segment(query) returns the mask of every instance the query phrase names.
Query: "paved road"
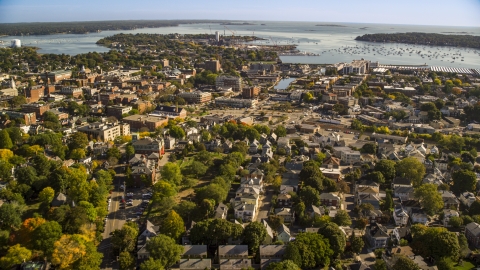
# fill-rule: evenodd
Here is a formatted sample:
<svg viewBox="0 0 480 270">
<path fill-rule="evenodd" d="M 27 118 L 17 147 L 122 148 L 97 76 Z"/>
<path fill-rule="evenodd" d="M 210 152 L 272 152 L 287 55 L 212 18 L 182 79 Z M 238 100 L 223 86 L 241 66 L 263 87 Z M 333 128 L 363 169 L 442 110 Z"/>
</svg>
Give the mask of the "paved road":
<svg viewBox="0 0 480 270">
<path fill-rule="evenodd" d="M 259 210 L 255 219 L 256 220 L 254 221 L 261 222 L 262 219 L 266 219 L 272 206 L 271 204 L 273 193 L 273 189 L 269 186 L 265 186 L 266 194 L 260 197 L 259 207 L 258 208 Z"/>
</svg>

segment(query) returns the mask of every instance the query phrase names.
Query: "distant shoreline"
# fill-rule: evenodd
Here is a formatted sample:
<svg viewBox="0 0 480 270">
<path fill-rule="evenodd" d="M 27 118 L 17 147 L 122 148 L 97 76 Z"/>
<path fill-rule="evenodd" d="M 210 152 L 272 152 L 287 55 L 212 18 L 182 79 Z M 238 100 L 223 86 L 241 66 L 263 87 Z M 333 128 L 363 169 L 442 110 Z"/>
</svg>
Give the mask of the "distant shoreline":
<svg viewBox="0 0 480 270">
<path fill-rule="evenodd" d="M 344 25 L 330 24 L 318 24 L 314 26 L 327 27 L 348 27 Z"/>
</svg>

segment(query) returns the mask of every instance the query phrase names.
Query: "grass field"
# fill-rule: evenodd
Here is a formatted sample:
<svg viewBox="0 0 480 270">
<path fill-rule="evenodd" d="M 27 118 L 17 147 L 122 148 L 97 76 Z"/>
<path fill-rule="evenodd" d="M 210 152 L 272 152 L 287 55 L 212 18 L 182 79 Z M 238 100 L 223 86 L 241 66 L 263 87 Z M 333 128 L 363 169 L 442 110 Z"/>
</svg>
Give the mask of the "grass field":
<svg viewBox="0 0 480 270">
<path fill-rule="evenodd" d="M 454 262 L 450 259 L 448 259 L 448 262 L 452 263 L 455 269 L 460 270 L 466 270 L 475 269 L 475 265 L 469 261 L 464 260 L 461 266 L 456 263 L 458 262 Z"/>
</svg>

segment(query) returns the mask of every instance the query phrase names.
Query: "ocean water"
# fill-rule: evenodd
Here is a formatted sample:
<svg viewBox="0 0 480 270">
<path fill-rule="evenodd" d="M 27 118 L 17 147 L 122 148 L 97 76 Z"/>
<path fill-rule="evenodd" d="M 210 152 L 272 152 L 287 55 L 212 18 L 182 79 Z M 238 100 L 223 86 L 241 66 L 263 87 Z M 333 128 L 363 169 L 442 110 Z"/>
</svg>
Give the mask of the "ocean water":
<svg viewBox="0 0 480 270">
<path fill-rule="evenodd" d="M 421 65 L 474 68 L 480 68 L 480 50 L 476 49 L 387 43 L 372 43 L 353 40 L 358 36 L 370 33 L 390 33 L 417 32 L 480 35 L 480 27 L 427 26 L 341 23 L 313 22 L 276 22 L 248 21 L 253 25 L 241 25 L 199 24 L 187 24 L 174 27 L 149 28 L 126 31 L 104 31 L 99 33 L 81 34 L 68 34 L 37 36 L 12 36 L 0 38 L 5 44 L 9 44 L 12 39 L 20 39 L 23 45 L 40 47 L 39 53 L 69 54 L 73 55 L 95 51 L 104 53 L 110 49 L 94 44 L 101 38 L 119 33 L 151 33 L 166 34 L 173 33 L 186 34 L 213 33 L 217 31 L 228 36 L 233 33 L 237 36 L 254 35 L 266 39 L 253 43 L 265 45 L 280 44 L 278 45 L 293 44 L 298 45 L 298 50 L 316 55 L 318 56 L 281 56 L 282 61 L 286 63 L 299 63 L 322 64 L 345 62 L 362 58 L 373 61 L 378 61 L 382 64 L 411 65 Z"/>
</svg>

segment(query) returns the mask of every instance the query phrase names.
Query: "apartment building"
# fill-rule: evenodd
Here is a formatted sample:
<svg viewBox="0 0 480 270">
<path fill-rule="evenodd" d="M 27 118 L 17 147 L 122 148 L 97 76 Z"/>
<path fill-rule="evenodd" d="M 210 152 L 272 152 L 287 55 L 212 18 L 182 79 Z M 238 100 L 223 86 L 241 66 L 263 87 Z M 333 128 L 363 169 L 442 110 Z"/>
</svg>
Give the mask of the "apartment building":
<svg viewBox="0 0 480 270">
<path fill-rule="evenodd" d="M 207 62 L 206 60 L 204 66 L 205 70 L 208 70 L 215 73 L 219 72 L 221 68 L 220 61 L 218 60 L 208 60 Z"/>
<path fill-rule="evenodd" d="M 212 94 L 207 92 L 195 91 L 193 92 L 187 92 L 179 93 L 178 96 L 182 98 L 188 103 L 199 104 L 211 101 L 212 97 Z"/>
<path fill-rule="evenodd" d="M 221 75 L 216 78 L 216 87 L 219 88 L 233 88 L 231 89 L 235 92 L 238 92 L 242 90 L 242 80 L 240 77 L 230 76 Z"/>
<path fill-rule="evenodd" d="M 22 107 L 22 112 L 31 113 L 35 113 L 36 115 L 36 117 L 41 117 L 44 113 L 50 109 L 50 105 L 49 104 L 31 103 L 29 104 L 23 104 Z"/>
<path fill-rule="evenodd" d="M 352 74 L 350 73 L 358 74 L 363 74 L 368 73 L 369 67 L 369 62 L 362 59 L 363 60 L 354 60 L 349 64 L 345 64 L 342 70 L 343 72 L 343 74 Z"/>
<path fill-rule="evenodd" d="M 107 116 L 112 116 L 118 118 L 116 119 L 121 119 L 123 114 L 128 114 L 132 109 L 132 107 L 130 106 L 112 105 L 114 106 L 108 106 L 107 109 Z"/>
<path fill-rule="evenodd" d="M 138 131 L 143 128 L 148 128 L 149 131 L 154 131 L 158 128 L 168 123 L 168 118 L 163 116 L 147 115 L 132 115 L 126 117 L 122 119 L 123 122 L 129 124 L 132 131 L 133 130 Z"/>
<path fill-rule="evenodd" d="M 120 124 L 116 123 L 111 124 L 103 123 L 95 122 L 97 123 L 92 123 L 78 128 L 77 130 L 86 134 L 93 139 L 98 139 L 104 141 L 114 141 L 115 137 L 121 136 L 130 135 L 130 125 L 127 123 Z"/>
<path fill-rule="evenodd" d="M 37 123 L 36 122 L 36 113 L 30 112 L 21 112 L 8 110 L 4 110 L 0 113 L 3 114 L 7 115 L 11 118 L 9 119 L 22 119 L 25 121 L 25 125 L 29 125 Z"/>
<path fill-rule="evenodd" d="M 242 93 L 242 97 L 246 99 L 249 99 L 258 97 L 260 93 L 260 87 L 256 86 L 253 86 L 249 87 L 243 88 Z"/>
<path fill-rule="evenodd" d="M 215 99 L 215 104 L 219 106 L 233 107 L 238 108 L 249 108 L 254 107 L 257 105 L 258 101 L 254 99 L 240 99 L 232 98 L 220 97 Z"/>
</svg>

